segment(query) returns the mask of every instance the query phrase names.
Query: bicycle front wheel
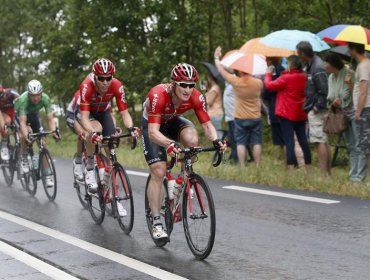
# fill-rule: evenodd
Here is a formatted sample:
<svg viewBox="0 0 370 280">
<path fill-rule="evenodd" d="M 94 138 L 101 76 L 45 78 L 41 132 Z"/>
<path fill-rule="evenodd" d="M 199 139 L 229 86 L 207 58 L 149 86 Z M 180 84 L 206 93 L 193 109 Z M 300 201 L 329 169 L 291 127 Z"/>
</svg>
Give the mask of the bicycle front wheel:
<svg viewBox="0 0 370 280">
<path fill-rule="evenodd" d="M 111 180 L 112 184 L 112 189 L 114 194 L 112 200 L 112 208 L 116 217 L 121 228 L 126 234 L 130 233 L 133 227 L 134 219 L 134 204 L 131 186 L 129 179 L 124 169 L 121 165 L 115 165 L 112 170 L 112 176 Z"/>
<path fill-rule="evenodd" d="M 57 180 L 55 168 L 53 160 L 50 155 L 49 150 L 45 149 L 41 151 L 39 159 L 39 165 L 41 178 L 46 195 L 50 201 L 54 201 L 56 197 L 57 191 Z"/>
<path fill-rule="evenodd" d="M 89 193 L 87 185 L 85 185 L 86 189 L 87 197 L 88 208 L 91 216 L 96 224 L 100 225 L 104 220 L 105 214 L 105 205 L 103 193 L 101 184 L 98 179 L 98 169 L 96 166 L 95 171 L 96 181 L 97 181 L 99 185 L 96 193 L 92 194 Z"/>
<path fill-rule="evenodd" d="M 84 177 L 82 181 L 79 180 L 74 176 L 74 187 L 75 189 L 79 200 L 84 209 L 88 209 L 88 203 L 86 197 L 85 179 Z M 85 158 L 84 157 L 82 163 L 83 169 L 81 170 L 84 170 L 85 164 Z M 75 159 L 76 158 L 72 159 L 75 160 Z M 74 171 L 73 174 L 74 175 Z"/>
<path fill-rule="evenodd" d="M 205 259 L 211 252 L 214 244 L 216 227 L 216 221 L 214 203 L 210 190 L 206 182 L 198 175 L 194 174 L 189 178 L 190 182 L 190 194 L 188 194 L 188 189 L 185 187 L 183 198 L 182 210 L 184 231 L 189 248 L 197 259 Z"/>
</svg>

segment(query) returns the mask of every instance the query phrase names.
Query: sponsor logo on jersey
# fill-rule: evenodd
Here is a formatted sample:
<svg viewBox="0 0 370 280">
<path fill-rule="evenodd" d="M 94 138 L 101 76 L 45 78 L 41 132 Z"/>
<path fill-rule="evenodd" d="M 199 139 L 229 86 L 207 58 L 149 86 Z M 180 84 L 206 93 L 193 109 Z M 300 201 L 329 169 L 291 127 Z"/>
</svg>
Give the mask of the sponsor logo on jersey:
<svg viewBox="0 0 370 280">
<path fill-rule="evenodd" d="M 158 94 L 156 93 L 152 96 L 154 97 L 152 103 L 152 108 L 151 112 L 153 112 L 154 114 L 158 100 Z"/>
<path fill-rule="evenodd" d="M 203 95 L 201 95 L 199 96 L 199 100 L 202 104 L 203 110 L 205 112 L 207 112 L 206 108 L 206 104 L 205 99 Z"/>
</svg>

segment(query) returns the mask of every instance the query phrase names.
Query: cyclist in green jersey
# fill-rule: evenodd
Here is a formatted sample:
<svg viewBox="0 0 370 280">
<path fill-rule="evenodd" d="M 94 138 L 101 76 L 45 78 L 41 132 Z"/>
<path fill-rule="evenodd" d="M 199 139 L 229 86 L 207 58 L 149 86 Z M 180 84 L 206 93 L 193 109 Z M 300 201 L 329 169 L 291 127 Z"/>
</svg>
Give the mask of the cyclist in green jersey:
<svg viewBox="0 0 370 280">
<path fill-rule="evenodd" d="M 29 162 L 27 158 L 26 148 L 28 140 L 28 133 L 36 133 L 44 130 L 40 118 L 39 111 L 44 108 L 47 116 L 48 126 L 51 131 L 55 131 L 56 127 L 52 110 L 50 98 L 46 93 L 43 93 L 43 88 L 41 84 L 38 80 L 31 80 L 28 84 L 27 91 L 14 101 L 16 113 L 16 120 L 18 123 L 20 128 L 21 150 L 22 157 L 21 166 L 21 170 L 26 174 L 29 170 Z M 52 176 L 46 177 L 46 186 L 52 186 L 54 184 Z M 59 136 L 54 132 L 53 138 L 59 141 Z"/>
</svg>

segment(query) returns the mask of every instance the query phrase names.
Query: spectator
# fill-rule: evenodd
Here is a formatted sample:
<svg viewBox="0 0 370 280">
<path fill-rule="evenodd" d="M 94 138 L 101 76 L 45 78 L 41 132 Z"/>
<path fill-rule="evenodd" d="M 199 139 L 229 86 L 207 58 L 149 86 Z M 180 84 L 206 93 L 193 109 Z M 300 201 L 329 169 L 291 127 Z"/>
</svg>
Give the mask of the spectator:
<svg viewBox="0 0 370 280">
<path fill-rule="evenodd" d="M 262 93 L 262 98 L 268 102 L 268 115 L 270 126 L 273 145 L 280 147 L 280 158 L 285 160 L 285 145 L 281 130 L 280 123 L 279 119 L 275 116 L 276 99 L 277 93 L 276 91 L 270 91 L 265 88 Z M 267 64 L 272 70 L 272 80 L 277 79 L 285 69 L 281 66 L 281 58 L 275 57 L 267 57 L 266 60 Z"/>
<path fill-rule="evenodd" d="M 228 126 L 228 138 L 231 151 L 231 159 L 232 163 L 237 163 L 238 159 L 237 155 L 234 131 L 235 131 L 234 116 L 233 117 L 234 111 L 234 99 L 235 93 L 233 88 L 231 84 L 227 82 L 225 82 L 225 87 L 223 95 L 223 101 L 225 113 L 225 120 Z M 228 72 L 233 74 L 235 72 L 231 69 L 226 69 Z"/>
<path fill-rule="evenodd" d="M 355 111 L 355 118 L 357 126 L 359 133 L 359 147 L 366 156 L 367 160 L 368 174 L 370 174 L 370 105 L 370 60 L 366 57 L 364 45 L 360 44 L 353 43 L 349 43 L 348 47 L 350 55 L 356 60 L 358 64 L 356 69 L 354 82 L 353 84 L 351 80 L 347 81 L 351 88 L 353 85 L 353 100 Z M 368 176 L 369 184 L 370 182 L 370 176 Z"/>
<path fill-rule="evenodd" d="M 305 92 L 305 99 L 304 108 L 307 113 L 308 111 L 309 134 L 310 142 L 314 143 L 316 147 L 318 155 L 319 166 L 321 174 L 321 179 L 331 175 L 331 154 L 326 133 L 323 130 L 323 121 L 327 111 L 327 106 L 326 102 L 328 90 L 328 83 L 327 74 L 325 70 L 323 61 L 313 52 L 312 46 L 309 42 L 303 41 L 296 46 L 298 55 L 302 61 L 306 64 L 307 80 Z"/>
<path fill-rule="evenodd" d="M 241 71 L 237 71 L 237 77 L 227 72 L 220 63 L 221 51 L 221 47 L 217 47 L 214 54 L 216 67 L 226 81 L 233 86 L 235 93 L 234 121 L 235 127 L 235 134 L 237 149 L 237 153 L 240 165 L 245 167 L 247 145 L 253 145 L 253 155 L 256 166 L 258 167 L 260 163 L 262 147 L 261 146 L 262 140 L 261 129 L 262 131 L 261 108 L 261 93 L 263 86 L 263 82 L 259 79 L 253 77 L 249 74 Z"/>
<path fill-rule="evenodd" d="M 222 96 L 221 89 L 216 80 L 210 73 L 207 78 L 206 87 L 207 91 L 205 94 L 207 106 L 207 111 L 211 119 L 212 124 L 213 124 L 217 131 L 217 138 L 221 139 L 222 137 L 222 121 L 223 117 L 222 100 Z"/>
<path fill-rule="evenodd" d="M 350 161 L 350 166 L 349 177 L 350 181 L 361 182 L 366 176 L 366 158 L 365 156 L 358 147 L 358 133 L 354 116 L 354 108 L 352 98 L 351 89 L 347 81 L 354 81 L 354 72 L 346 67 L 345 66 L 340 56 L 334 53 L 330 53 L 324 57 L 326 71 L 330 74 L 328 80 L 328 97 L 327 99 L 329 108 L 341 108 L 344 112 L 350 121 L 349 122 L 348 129 L 343 133 L 346 139 Z"/>
<path fill-rule="evenodd" d="M 268 91 L 277 91 L 276 107 L 275 112 L 276 115 L 279 119 L 284 142 L 286 146 L 286 159 L 288 171 L 293 171 L 294 167 L 297 163 L 297 160 L 295 152 L 295 144 L 294 137 L 296 133 L 299 144 L 301 147 L 304 155 L 305 167 L 307 169 L 311 163 L 311 154 L 307 140 L 305 129 L 305 125 L 307 118 L 307 113 L 304 113 L 303 106 L 305 95 L 305 88 L 307 77 L 303 72 L 301 63 L 298 56 L 292 55 L 288 57 L 288 70 L 283 72 L 281 76 L 275 80 L 273 80 L 274 65 L 270 65 L 265 76 L 265 86 Z"/>
</svg>

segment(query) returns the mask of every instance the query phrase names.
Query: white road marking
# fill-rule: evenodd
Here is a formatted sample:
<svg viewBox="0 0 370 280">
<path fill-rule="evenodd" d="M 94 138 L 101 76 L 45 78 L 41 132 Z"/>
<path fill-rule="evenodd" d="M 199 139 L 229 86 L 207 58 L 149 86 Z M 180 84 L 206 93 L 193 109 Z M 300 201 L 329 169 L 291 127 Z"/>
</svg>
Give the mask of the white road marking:
<svg viewBox="0 0 370 280">
<path fill-rule="evenodd" d="M 273 196 L 293 199 L 307 201 L 326 204 L 331 204 L 340 203 L 340 201 L 334 200 L 324 199 L 313 197 L 305 196 L 290 194 L 279 192 L 261 190 L 253 188 L 237 186 L 223 186 L 223 188 L 228 189 L 241 191 L 254 193 Z M 133 171 L 131 170 L 126 170 L 127 174 L 133 175 L 136 176 L 148 177 L 149 173 Z"/>
<path fill-rule="evenodd" d="M 59 269 L 40 260 L 26 253 L 7 244 L 1 241 L 0 242 L 0 251 L 7 255 L 12 257 L 17 260 L 37 270 L 53 279 L 68 280 L 77 280 L 79 279 Z"/>
<path fill-rule="evenodd" d="M 255 193 L 260 194 L 287 198 L 306 201 L 319 203 L 328 204 L 340 203 L 340 201 L 334 200 L 325 199 L 313 197 L 298 195 L 284 193 L 257 189 L 253 188 L 237 186 L 225 186 L 222 188 L 228 189 L 247 192 Z"/>
<path fill-rule="evenodd" d="M 16 216 L 2 211 L 0 211 L 0 217 L 9 221 L 23 226 L 62 241 L 70 244 L 85 250 L 133 269 L 159 279 L 170 280 L 180 280 L 187 279 L 177 275 L 139 261 L 126 256 L 104 248 L 83 240 L 77 238 L 72 236 L 47 227 L 25 219 Z"/>
<path fill-rule="evenodd" d="M 149 173 L 141 172 L 134 171 L 130 170 L 126 170 L 126 173 L 132 175 L 146 177 L 150 176 L 149 175 Z"/>
</svg>

